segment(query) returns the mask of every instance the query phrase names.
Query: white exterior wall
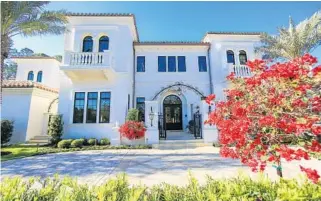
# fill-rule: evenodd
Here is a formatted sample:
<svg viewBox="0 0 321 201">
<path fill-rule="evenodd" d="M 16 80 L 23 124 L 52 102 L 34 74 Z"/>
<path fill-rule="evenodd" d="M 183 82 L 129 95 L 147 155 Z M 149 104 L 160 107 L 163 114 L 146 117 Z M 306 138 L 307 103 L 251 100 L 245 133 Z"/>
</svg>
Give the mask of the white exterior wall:
<svg viewBox="0 0 321 201">
<path fill-rule="evenodd" d="M 209 81 L 209 67 L 207 64 L 207 72 L 199 72 L 198 56 L 207 56 L 207 46 L 178 46 L 174 47 L 166 46 L 165 47 L 159 46 L 156 47 L 142 46 L 136 48 L 135 56 L 145 56 L 145 72 L 136 72 L 135 83 L 135 104 L 136 102 L 136 97 L 145 97 L 145 101 L 151 101 L 157 92 L 161 91 L 163 87 L 174 84 L 177 82 L 181 82 L 185 84 L 190 85 L 196 88 L 206 96 L 210 94 Z M 182 101 L 182 107 L 183 129 L 185 130 L 189 120 L 191 120 L 191 104 L 193 104 L 193 113 L 197 112 L 195 107 L 200 106 L 201 97 L 193 91 L 182 86 L 183 94 L 179 97 Z M 186 72 L 178 72 L 178 61 L 176 57 L 176 72 L 158 72 L 158 56 L 185 56 Z M 171 92 L 161 93 L 156 99 L 159 103 L 159 109 L 160 113 L 163 113 L 163 100 L 169 95 L 173 94 L 177 95 L 175 91 Z M 137 64 L 135 64 L 135 69 L 137 69 Z M 147 113 L 150 111 L 144 111 Z M 208 64 L 208 57 L 207 62 Z M 167 68 L 168 70 L 168 63 Z"/>
<path fill-rule="evenodd" d="M 10 143 L 16 143 L 25 142 L 27 136 L 26 136 L 28 125 L 28 121 L 30 109 L 31 97 L 32 89 L 29 88 L 25 89 L 11 89 L 3 88 L 2 97 L 2 102 L 1 111 L 2 109 L 1 119 L 4 119 L 14 121 L 14 130 L 11 138 Z"/>
<path fill-rule="evenodd" d="M 44 131 L 43 129 L 44 123 L 43 123 L 45 119 L 44 116 L 48 111 L 49 106 L 53 100 L 57 98 L 59 94 L 50 92 L 35 88 L 34 87 L 31 96 L 30 109 L 29 113 L 28 124 L 27 135 L 26 140 L 30 140 L 32 138 L 36 136 L 43 135 L 47 135 L 47 133 L 43 133 Z M 58 112 L 54 110 L 55 108 L 54 104 L 53 107 L 51 111 L 54 115 Z"/>
<path fill-rule="evenodd" d="M 125 122 L 125 118 L 128 110 L 128 101 L 131 107 L 133 76 L 133 43 L 134 37 L 131 28 L 129 19 L 125 18 L 117 18 L 93 17 L 85 18 L 71 17 L 69 26 L 70 32 L 65 35 L 65 51 L 74 52 L 82 52 L 83 37 L 89 36 L 93 36 L 93 53 L 98 52 L 99 38 L 105 35 L 109 37 L 109 50 L 105 51 L 110 53 L 112 62 L 111 66 L 101 66 L 98 70 L 93 66 L 80 67 L 74 66 L 73 73 L 77 73 L 79 79 L 73 79 L 66 74 L 60 77 L 61 88 L 59 96 L 59 113 L 63 114 L 64 126 L 64 134 L 63 138 L 79 138 L 83 137 L 90 138 L 109 138 L 112 144 L 119 144 L 119 135 L 118 130 L 114 128 L 116 123 L 121 124 Z M 86 94 L 85 102 L 84 123 L 73 123 L 74 92 L 111 92 L 110 123 L 99 123 L 99 96 L 97 104 L 97 123 L 86 123 L 87 93 Z M 69 66 L 65 56 L 63 63 L 64 66 Z M 86 71 L 85 75 L 79 74 L 82 70 Z M 130 94 L 130 100 L 127 99 Z"/>
<path fill-rule="evenodd" d="M 59 89 L 59 82 L 58 82 L 60 74 L 60 68 L 59 70 L 60 61 L 59 63 L 56 59 L 50 58 L 31 58 L 25 57 L 27 58 L 13 58 L 12 60 L 18 64 L 16 78 L 15 80 L 20 81 L 27 81 L 29 71 L 33 71 L 34 75 L 34 80 L 32 81 L 36 82 L 37 80 L 37 75 L 39 71 L 42 71 L 42 80 L 41 84 L 45 84 L 44 85 L 52 88 Z"/>
<path fill-rule="evenodd" d="M 227 58 L 227 53 L 226 55 L 227 50 L 232 50 L 234 53 L 235 65 L 239 65 L 239 51 L 244 50 L 247 56 L 247 60 L 252 60 L 258 58 L 258 55 L 254 55 L 254 49 L 255 45 L 259 42 L 259 36 L 255 35 L 207 35 L 203 41 L 211 43 L 210 55 L 211 69 L 211 75 L 214 88 L 214 92 L 218 99 L 223 99 L 223 89 L 228 88 L 226 77 L 229 73 Z"/>
<path fill-rule="evenodd" d="M 43 131 L 43 127 L 44 113 L 46 113 L 50 104 L 58 95 L 57 93 L 50 92 L 35 88 L 4 88 L 3 91 L 2 115 L 2 119 L 10 120 L 14 121 L 14 129 L 13 134 L 11 138 L 10 143 L 21 143 L 27 141 L 33 137 L 37 135 L 44 135 Z M 50 112 L 56 113 L 55 106 Z"/>
</svg>

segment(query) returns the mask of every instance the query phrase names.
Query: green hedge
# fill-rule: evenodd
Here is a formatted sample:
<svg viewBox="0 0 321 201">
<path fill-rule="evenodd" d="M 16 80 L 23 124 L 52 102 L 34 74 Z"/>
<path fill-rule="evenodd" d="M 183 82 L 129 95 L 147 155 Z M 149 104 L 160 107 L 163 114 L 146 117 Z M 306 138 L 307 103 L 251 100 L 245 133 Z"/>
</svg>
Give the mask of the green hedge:
<svg viewBox="0 0 321 201">
<path fill-rule="evenodd" d="M 181 187 L 164 183 L 159 185 L 148 187 L 141 185 L 130 185 L 125 175 L 121 174 L 115 179 L 108 180 L 104 185 L 89 187 L 85 185 L 78 184 L 77 181 L 68 177 L 61 179 L 57 174 L 55 177 L 42 180 L 31 178 L 27 181 L 17 177 L 6 178 L 1 182 L 0 197 L 2 201 L 21 200 L 75 200 L 79 201 L 92 200 L 138 201 L 213 201 L 217 200 L 224 201 L 269 201 L 280 200 L 295 201 L 302 200 L 306 201 L 313 200 L 321 200 L 321 184 L 314 184 L 306 180 L 299 181 L 282 179 L 280 182 L 273 182 L 263 177 L 257 180 L 252 180 L 247 177 L 241 177 L 230 179 L 214 179 L 209 177 L 205 185 L 200 185 L 196 179 L 190 178 L 189 184 Z M 36 188 L 31 188 L 36 182 L 40 182 L 42 187 Z"/>
</svg>

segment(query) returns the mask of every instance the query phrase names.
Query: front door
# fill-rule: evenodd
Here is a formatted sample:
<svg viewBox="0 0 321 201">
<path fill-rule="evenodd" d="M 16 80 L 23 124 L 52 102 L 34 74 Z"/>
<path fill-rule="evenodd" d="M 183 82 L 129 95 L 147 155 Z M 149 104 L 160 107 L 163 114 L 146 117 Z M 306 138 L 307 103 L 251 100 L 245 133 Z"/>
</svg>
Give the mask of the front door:
<svg viewBox="0 0 321 201">
<path fill-rule="evenodd" d="M 182 130 L 182 103 L 179 97 L 175 95 L 168 95 L 164 100 L 163 106 L 164 110 L 164 112 L 165 126 L 166 130 Z"/>
</svg>

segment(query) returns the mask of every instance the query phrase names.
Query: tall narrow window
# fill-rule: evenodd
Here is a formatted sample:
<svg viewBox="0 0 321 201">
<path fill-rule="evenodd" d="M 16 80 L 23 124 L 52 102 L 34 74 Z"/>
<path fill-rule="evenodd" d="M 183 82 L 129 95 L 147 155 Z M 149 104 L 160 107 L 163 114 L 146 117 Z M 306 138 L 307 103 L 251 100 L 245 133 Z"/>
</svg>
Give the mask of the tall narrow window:
<svg viewBox="0 0 321 201">
<path fill-rule="evenodd" d="M 73 119 L 73 123 L 83 123 L 84 112 L 85 98 L 85 93 L 83 92 L 77 92 L 75 93 L 74 104 L 74 110 Z"/>
<path fill-rule="evenodd" d="M 247 56 L 245 51 L 243 50 L 242 49 L 239 53 L 239 57 L 240 65 L 246 65 L 247 61 Z"/>
<path fill-rule="evenodd" d="M 29 71 L 28 75 L 27 80 L 32 81 L 33 81 L 34 77 L 33 71 Z"/>
<path fill-rule="evenodd" d="M 185 56 L 178 56 L 178 72 L 186 72 L 186 65 Z"/>
<path fill-rule="evenodd" d="M 198 58 L 199 72 L 206 72 L 207 70 L 206 56 L 199 56 Z"/>
<path fill-rule="evenodd" d="M 39 71 L 37 75 L 37 82 L 42 82 L 42 71 Z"/>
<path fill-rule="evenodd" d="M 235 63 L 234 52 L 232 50 L 228 50 L 227 53 L 227 63 L 231 63 L 235 65 Z"/>
<path fill-rule="evenodd" d="M 145 72 L 145 56 L 137 56 L 137 72 Z"/>
<path fill-rule="evenodd" d="M 166 72 L 166 56 L 158 56 L 158 72 Z"/>
<path fill-rule="evenodd" d="M 176 72 L 176 56 L 168 56 L 168 72 Z"/>
<path fill-rule="evenodd" d="M 96 92 L 89 92 L 87 96 L 87 110 L 86 115 L 87 113 L 86 123 L 96 123 L 97 109 L 97 105 L 98 93 Z"/>
<path fill-rule="evenodd" d="M 110 105 L 111 93 L 109 92 L 101 92 L 100 95 L 100 104 L 99 121 L 101 123 L 109 123 L 110 121 Z"/>
<path fill-rule="evenodd" d="M 83 47 L 82 51 L 85 52 L 92 52 L 93 50 L 93 40 L 91 36 L 86 36 L 83 40 Z"/>
<path fill-rule="evenodd" d="M 140 110 L 139 111 L 139 116 L 141 121 L 145 121 L 145 98 L 143 97 L 137 97 L 136 100 L 136 109 Z"/>
<path fill-rule="evenodd" d="M 100 37 L 99 42 L 99 52 L 103 52 L 104 50 L 108 50 L 109 48 L 109 37 L 105 36 L 101 36 L 103 37 Z"/>
</svg>

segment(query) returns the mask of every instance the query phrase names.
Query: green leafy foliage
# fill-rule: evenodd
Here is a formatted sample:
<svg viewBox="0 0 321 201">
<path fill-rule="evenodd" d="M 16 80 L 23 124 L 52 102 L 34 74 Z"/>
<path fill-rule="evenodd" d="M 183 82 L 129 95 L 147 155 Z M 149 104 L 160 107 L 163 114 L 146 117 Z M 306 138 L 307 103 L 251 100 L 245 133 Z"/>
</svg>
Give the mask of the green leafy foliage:
<svg viewBox="0 0 321 201">
<path fill-rule="evenodd" d="M 98 140 L 96 138 L 92 138 L 88 140 L 88 144 L 91 146 L 98 145 Z"/>
<path fill-rule="evenodd" d="M 14 125 L 13 121 L 5 120 L 1 120 L 1 144 L 4 144 L 9 142 L 13 132 L 14 126 Z"/>
<path fill-rule="evenodd" d="M 83 147 L 84 143 L 84 139 L 75 139 L 77 140 L 73 140 L 71 143 L 71 147 L 77 148 L 76 147 L 80 148 Z"/>
<path fill-rule="evenodd" d="M 71 144 L 72 141 L 70 140 L 62 140 L 58 143 L 57 147 L 60 148 L 70 148 Z"/>
<path fill-rule="evenodd" d="M 131 109 L 130 108 L 126 117 L 126 121 L 140 121 L 139 112 L 139 110 L 134 108 Z"/>
<path fill-rule="evenodd" d="M 41 180 L 38 178 L 30 178 L 28 181 L 18 177 L 4 178 L 1 183 L 0 194 L 0 199 L 4 201 L 19 200 L 54 200 L 58 201 L 62 200 L 67 201 L 75 200 L 80 201 L 90 200 L 95 201 L 101 200 L 120 201 L 213 201 L 217 200 L 222 201 L 273 201 L 278 200 L 295 201 L 302 200 L 309 201 L 321 199 L 321 183 L 315 184 L 304 178 L 300 181 L 293 179 L 281 179 L 280 181 L 274 182 L 262 176 L 257 179 L 253 180 L 245 176 L 240 176 L 236 178 L 226 179 L 215 179 L 208 177 L 206 183 L 202 185 L 194 178 L 190 176 L 188 185 L 182 186 L 171 185 L 164 183 L 148 187 L 141 185 L 130 185 L 125 174 L 120 174 L 115 179 L 111 179 L 99 186 L 90 187 L 83 184 L 78 184 L 76 180 L 69 177 L 61 178 L 57 175 Z M 31 188 L 36 185 L 40 187 L 37 188 Z"/>
<path fill-rule="evenodd" d="M 55 145 L 61 140 L 61 136 L 63 135 L 63 125 L 62 116 L 60 115 L 51 115 L 48 127 L 48 131 L 47 132 L 50 137 L 51 135 L 51 143 Z"/>
<path fill-rule="evenodd" d="M 101 145 L 110 145 L 110 140 L 107 138 L 102 138 L 99 143 Z"/>
</svg>

